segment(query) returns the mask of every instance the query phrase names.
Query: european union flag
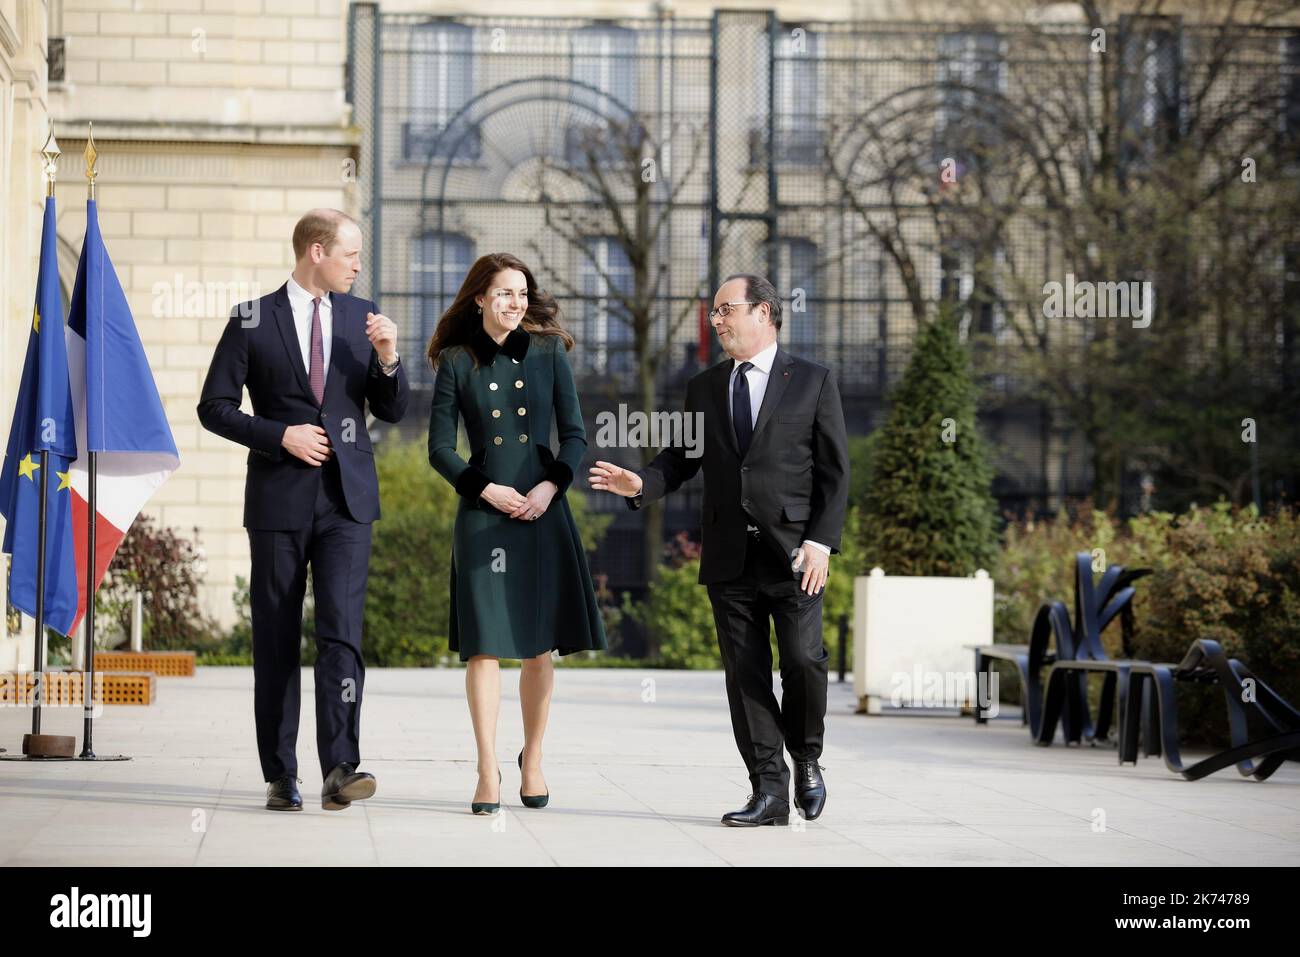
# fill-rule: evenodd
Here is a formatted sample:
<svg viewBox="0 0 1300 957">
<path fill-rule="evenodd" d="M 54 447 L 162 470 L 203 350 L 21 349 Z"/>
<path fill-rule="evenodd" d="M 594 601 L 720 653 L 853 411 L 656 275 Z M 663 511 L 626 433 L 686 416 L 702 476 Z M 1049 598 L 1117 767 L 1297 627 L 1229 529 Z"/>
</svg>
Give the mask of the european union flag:
<svg viewBox="0 0 1300 957">
<path fill-rule="evenodd" d="M 2 551 L 14 556 L 9 581 L 9 602 L 32 617 L 36 608 L 39 525 L 39 482 L 44 482 L 47 492 L 44 616 L 46 625 L 63 634 L 70 634 L 78 608 L 78 577 L 75 558 L 70 464 L 77 458 L 76 427 L 70 388 L 64 320 L 59 288 L 55 241 L 55 200 L 46 198 L 35 306 L 26 357 L 0 479 L 0 512 L 6 520 Z M 40 452 L 49 452 L 44 469 L 40 462 Z"/>
</svg>

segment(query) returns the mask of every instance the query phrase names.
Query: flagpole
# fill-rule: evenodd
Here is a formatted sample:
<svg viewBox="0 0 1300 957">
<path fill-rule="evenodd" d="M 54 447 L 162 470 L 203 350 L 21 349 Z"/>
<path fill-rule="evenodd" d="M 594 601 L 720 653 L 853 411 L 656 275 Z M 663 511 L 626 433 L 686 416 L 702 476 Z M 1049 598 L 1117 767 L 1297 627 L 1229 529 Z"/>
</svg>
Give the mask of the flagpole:
<svg viewBox="0 0 1300 957">
<path fill-rule="evenodd" d="M 45 628 L 46 539 L 48 499 L 49 451 L 44 449 L 39 452 L 37 543 L 37 554 L 33 672 L 35 677 L 31 734 L 25 735 L 20 760 L 71 759 L 75 748 L 75 738 L 71 736 L 46 734 L 41 733 L 42 692 L 45 676 L 44 646 Z M 50 131 L 41 154 L 46 183 L 46 201 L 54 197 L 59 151 L 51 123 Z M 55 331 L 48 334 L 62 334 L 55 326 Z"/>
<path fill-rule="evenodd" d="M 95 619 L 94 596 L 96 500 L 97 474 L 96 452 L 88 450 L 88 519 L 87 604 L 85 616 L 86 623 L 85 668 L 83 680 L 83 704 L 84 712 L 83 749 L 78 757 L 92 760 L 96 757 L 92 747 L 93 725 L 94 653 L 94 637 Z"/>
<path fill-rule="evenodd" d="M 93 710 L 94 664 L 96 540 L 97 492 L 97 453 L 88 447 L 87 570 L 87 598 L 85 617 L 85 668 L 83 684 L 83 701 L 84 715 L 83 748 L 78 758 L 92 760 L 96 757 L 92 748 L 93 728 Z M 95 179 L 97 172 L 95 165 L 97 154 L 93 141 L 93 124 L 90 124 L 84 153 L 86 168 L 85 174 L 88 184 L 88 200 L 92 202 L 95 198 Z"/>
<path fill-rule="evenodd" d="M 34 643 L 33 670 L 35 677 L 32 713 L 31 739 L 36 739 L 41 733 L 41 692 L 44 679 L 44 605 L 46 570 L 46 523 L 48 503 L 48 450 L 41 450 L 38 469 L 38 524 Z M 51 130 L 42 153 L 46 179 L 46 198 L 54 196 L 59 151 Z M 23 750 L 30 754 L 30 739 L 28 747 Z"/>
<path fill-rule="evenodd" d="M 131 760 L 127 755 L 97 755 L 92 747 L 93 733 L 94 703 L 95 608 L 97 497 L 97 452 L 89 448 L 89 433 L 87 437 L 88 483 L 87 514 L 87 591 L 85 621 L 85 670 L 83 674 L 83 748 L 77 760 L 106 761 L 118 761 Z M 97 152 L 93 139 L 93 123 L 90 123 L 84 153 L 88 191 L 88 201 L 94 201 L 97 171 L 96 166 Z"/>
<path fill-rule="evenodd" d="M 35 634 L 33 668 L 35 677 L 32 714 L 32 727 L 28 750 L 30 754 L 30 740 L 36 740 L 41 734 L 41 691 L 44 678 L 44 599 L 46 571 L 46 526 L 48 482 L 48 451 L 41 449 L 39 464 L 37 567 L 36 573 L 35 620 Z"/>
</svg>

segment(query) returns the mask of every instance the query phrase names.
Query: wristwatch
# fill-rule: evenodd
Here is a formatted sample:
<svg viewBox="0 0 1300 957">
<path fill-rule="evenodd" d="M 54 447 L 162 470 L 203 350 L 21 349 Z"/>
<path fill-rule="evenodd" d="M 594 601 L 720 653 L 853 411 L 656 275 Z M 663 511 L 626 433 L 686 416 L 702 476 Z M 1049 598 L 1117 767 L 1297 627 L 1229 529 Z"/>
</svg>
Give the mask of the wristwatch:
<svg viewBox="0 0 1300 957">
<path fill-rule="evenodd" d="M 380 359 L 379 363 L 382 373 L 386 375 L 390 375 L 395 371 L 399 364 L 400 360 L 400 355 L 396 355 L 392 363 L 386 364 Z"/>
</svg>

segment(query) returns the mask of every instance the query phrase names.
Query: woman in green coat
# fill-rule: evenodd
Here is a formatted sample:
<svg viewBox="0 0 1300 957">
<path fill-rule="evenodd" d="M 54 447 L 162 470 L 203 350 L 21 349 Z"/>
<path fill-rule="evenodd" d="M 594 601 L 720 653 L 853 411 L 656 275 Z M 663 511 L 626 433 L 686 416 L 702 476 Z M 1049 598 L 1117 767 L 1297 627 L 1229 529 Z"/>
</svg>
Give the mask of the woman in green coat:
<svg viewBox="0 0 1300 957">
<path fill-rule="evenodd" d="M 450 646 L 467 664 L 466 689 L 478 751 L 478 784 L 471 807 L 475 814 L 499 809 L 501 779 L 494 747 L 500 700 L 499 658 L 521 659 L 520 696 L 526 742 L 517 762 L 521 771 L 520 801 L 527 807 L 544 807 L 549 796 L 541 771 L 542 746 L 554 679 L 551 655 L 607 648 L 603 625 L 579 533 L 564 495 L 586 452 L 586 437 L 576 389 L 566 355 L 575 340 L 559 323 L 556 300 L 539 290 L 528 267 L 510 254 L 488 254 L 474 262 L 455 299 L 440 320 L 427 351 L 436 373 L 428 440 L 429 462 L 459 493 L 451 561 Z M 457 453 L 457 420 L 463 418 L 471 452 L 468 462 Z M 560 449 L 554 454 L 548 444 L 552 420 L 556 422 Z"/>
</svg>

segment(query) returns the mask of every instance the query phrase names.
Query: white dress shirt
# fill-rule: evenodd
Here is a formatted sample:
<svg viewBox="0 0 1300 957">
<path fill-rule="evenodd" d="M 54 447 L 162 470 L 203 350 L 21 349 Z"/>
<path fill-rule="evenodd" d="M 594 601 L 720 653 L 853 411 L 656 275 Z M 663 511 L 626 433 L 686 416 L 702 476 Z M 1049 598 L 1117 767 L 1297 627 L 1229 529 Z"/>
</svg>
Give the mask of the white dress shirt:
<svg viewBox="0 0 1300 957">
<path fill-rule="evenodd" d="M 778 346 L 775 341 L 750 359 L 752 366 L 745 374 L 750 396 L 751 428 L 756 424 Z M 733 366 L 729 380 L 729 393 L 728 411 L 734 427 L 734 394 L 737 371 L 740 363 L 733 359 Z"/>
<path fill-rule="evenodd" d="M 295 328 L 302 353 L 304 367 L 310 377 L 311 321 L 314 297 L 291 276 L 287 282 L 287 291 L 294 320 Z M 319 307 L 323 341 L 323 362 L 326 381 L 329 373 L 332 346 L 332 304 L 330 294 L 326 293 L 321 299 Z M 393 366 L 386 370 L 381 364 L 381 372 L 390 377 L 396 375 L 396 359 Z"/>
<path fill-rule="evenodd" d="M 300 285 L 291 275 L 287 282 L 287 291 L 305 369 L 310 376 L 311 337 L 313 304 L 313 295 Z M 332 345 L 332 308 L 329 292 L 320 299 L 319 311 L 323 340 L 323 356 L 324 372 L 328 377 Z"/>
<path fill-rule="evenodd" d="M 751 428 L 756 424 L 768 383 L 778 347 L 777 341 L 768 346 L 748 360 L 753 366 L 745 372 L 750 400 Z M 740 362 L 733 359 L 733 367 L 729 380 L 729 398 L 728 405 L 729 417 L 734 427 L 734 392 L 737 373 Z M 828 554 L 832 551 L 829 547 L 814 541 L 805 540 L 803 544 L 813 546 Z M 750 531 L 756 530 L 756 526 L 748 525 Z"/>
</svg>

